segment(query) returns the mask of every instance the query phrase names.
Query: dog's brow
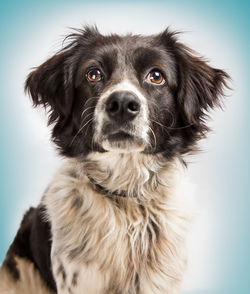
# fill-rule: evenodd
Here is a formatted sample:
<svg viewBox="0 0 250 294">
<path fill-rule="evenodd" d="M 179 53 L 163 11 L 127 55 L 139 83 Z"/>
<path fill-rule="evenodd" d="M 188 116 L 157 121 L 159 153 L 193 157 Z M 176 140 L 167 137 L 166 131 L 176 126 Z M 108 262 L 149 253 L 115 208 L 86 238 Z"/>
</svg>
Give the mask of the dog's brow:
<svg viewBox="0 0 250 294">
<path fill-rule="evenodd" d="M 134 61 L 137 66 L 143 64 L 143 65 L 147 64 L 151 64 L 161 59 L 161 56 L 157 50 L 154 50 L 149 48 L 143 47 L 138 47 L 140 48 L 136 48 L 133 53 L 133 57 Z"/>
<path fill-rule="evenodd" d="M 167 56 L 164 55 L 161 51 L 143 47 L 139 47 L 133 51 L 132 62 L 133 66 L 138 73 L 141 73 L 150 68 L 155 67 L 160 69 L 164 71 L 168 77 L 168 70 L 167 65 L 169 61 L 168 62 Z"/>
<path fill-rule="evenodd" d="M 174 77 L 173 78 L 174 72 L 171 70 L 172 66 L 172 61 L 170 57 L 161 49 L 153 49 L 145 47 L 139 47 L 134 50 L 132 60 L 132 64 L 135 70 L 138 74 L 147 73 L 145 72 L 154 69 L 152 68 L 156 68 L 158 69 L 164 73 L 166 78 L 169 85 L 172 84 Z"/>
<path fill-rule="evenodd" d="M 116 65 L 117 63 L 117 50 L 113 49 L 113 50 L 103 52 L 103 55 L 102 53 L 101 58 L 103 66 L 108 73 L 111 73 Z"/>
<path fill-rule="evenodd" d="M 96 52 L 92 53 L 92 57 L 84 62 L 83 67 L 84 71 L 85 70 L 90 67 L 96 66 L 97 67 L 101 66 L 102 70 L 103 70 L 108 73 L 111 73 L 117 63 L 117 51 L 114 49 L 110 50 L 110 51 L 105 48 L 105 50 L 101 50 L 101 52 Z"/>
</svg>

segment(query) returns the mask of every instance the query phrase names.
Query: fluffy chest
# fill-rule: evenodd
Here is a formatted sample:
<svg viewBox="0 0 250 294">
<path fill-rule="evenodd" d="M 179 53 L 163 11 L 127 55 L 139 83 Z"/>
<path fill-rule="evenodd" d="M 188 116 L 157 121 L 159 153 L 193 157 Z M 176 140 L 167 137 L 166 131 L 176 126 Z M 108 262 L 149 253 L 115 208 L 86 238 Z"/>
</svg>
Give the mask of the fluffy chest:
<svg viewBox="0 0 250 294">
<path fill-rule="evenodd" d="M 165 187 L 158 189 L 153 196 L 151 201 L 145 202 L 136 201 L 132 199 L 112 199 L 95 191 L 86 179 L 82 178 L 80 181 L 64 170 L 53 182 L 45 196 L 44 203 L 47 208 L 47 215 L 51 221 L 52 231 L 52 267 L 59 294 L 70 293 L 107 294 L 149 294 L 176 293 L 184 270 L 186 261 L 185 244 L 186 226 L 188 222 L 188 214 L 185 214 L 178 198 L 170 193 L 166 196 Z"/>
<path fill-rule="evenodd" d="M 113 216 L 109 221 L 105 220 L 105 215 L 98 225 L 98 220 L 88 218 L 88 223 L 82 224 L 82 230 L 77 232 L 76 227 L 71 227 L 74 233 L 80 237 L 73 239 L 64 246 L 56 240 L 53 241 L 52 257 L 53 271 L 58 289 L 58 293 L 69 293 L 80 294 L 83 290 L 90 294 L 105 294 L 118 293 L 127 294 L 166 293 L 164 291 L 171 289 L 179 283 L 182 275 L 185 263 L 185 254 L 183 238 L 171 228 L 167 228 L 167 224 L 161 224 L 161 220 L 154 216 L 144 212 L 140 217 L 130 215 L 130 218 L 134 218 L 134 222 L 129 224 L 128 220 L 124 220 L 118 216 Z"/>
</svg>

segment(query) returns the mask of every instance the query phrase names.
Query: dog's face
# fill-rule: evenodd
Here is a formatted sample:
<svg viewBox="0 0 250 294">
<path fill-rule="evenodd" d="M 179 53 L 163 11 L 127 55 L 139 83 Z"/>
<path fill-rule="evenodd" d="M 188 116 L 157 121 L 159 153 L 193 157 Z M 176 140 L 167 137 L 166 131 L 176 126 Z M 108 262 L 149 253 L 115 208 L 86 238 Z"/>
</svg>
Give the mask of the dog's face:
<svg viewBox="0 0 250 294">
<path fill-rule="evenodd" d="M 178 42 L 175 35 L 167 30 L 158 35 L 150 36 L 137 36 L 129 35 L 121 37 L 117 35 L 103 36 L 95 28 L 88 28 L 70 36 L 73 41 L 56 55 L 43 64 L 30 74 L 26 82 L 26 88 L 30 93 L 35 105 L 42 104 L 50 110 L 49 123 L 55 123 L 52 135 L 54 141 L 59 147 L 63 155 L 76 157 L 84 156 L 93 151 L 105 152 L 110 151 L 123 153 L 128 152 L 141 152 L 149 154 L 161 153 L 168 158 L 186 153 L 194 148 L 195 144 L 207 131 L 205 120 L 207 110 L 219 104 L 219 96 L 223 94 L 223 88 L 227 74 L 220 70 L 211 68 L 200 58 L 193 56 L 188 48 Z"/>
</svg>

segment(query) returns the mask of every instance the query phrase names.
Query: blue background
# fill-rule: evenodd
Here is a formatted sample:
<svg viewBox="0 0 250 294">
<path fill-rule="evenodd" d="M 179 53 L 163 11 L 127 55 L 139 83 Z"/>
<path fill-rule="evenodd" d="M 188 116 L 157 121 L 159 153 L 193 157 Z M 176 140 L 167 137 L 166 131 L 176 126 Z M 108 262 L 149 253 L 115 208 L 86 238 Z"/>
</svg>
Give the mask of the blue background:
<svg viewBox="0 0 250 294">
<path fill-rule="evenodd" d="M 0 97 L 1 101 L 0 116 L 0 262 L 2 262 L 9 245 L 14 237 L 24 212 L 30 205 L 36 205 L 51 176 L 61 161 L 57 156 L 53 146 L 49 142 L 49 132 L 45 126 L 45 116 L 43 112 L 32 110 L 30 100 L 23 94 L 23 84 L 26 76 L 32 66 L 36 66 L 61 47 L 59 37 L 67 32 L 67 27 L 77 27 L 86 23 L 98 23 L 100 28 L 104 26 L 106 31 L 128 31 L 147 33 L 157 32 L 164 29 L 163 25 L 192 32 L 192 38 L 186 37 L 188 42 L 197 50 L 209 57 L 216 55 L 214 62 L 216 66 L 225 68 L 231 74 L 233 91 L 225 104 L 226 111 L 215 114 L 215 133 L 202 145 L 206 151 L 198 156 L 190 170 L 193 180 L 198 183 L 198 207 L 207 217 L 206 221 L 200 220 L 205 230 L 197 229 L 197 246 L 205 256 L 203 264 L 199 263 L 199 271 L 203 271 L 206 278 L 197 276 L 197 286 L 195 276 L 191 276 L 192 282 L 187 293 L 232 294 L 238 293 L 242 294 L 250 293 L 250 222 L 249 211 L 250 207 L 249 182 L 249 80 L 249 4 L 245 1 L 128 1 L 124 2 L 98 1 L 91 3 L 84 1 L 45 1 L 2 1 L 0 5 Z M 204 32 L 209 32 L 205 37 Z"/>
</svg>

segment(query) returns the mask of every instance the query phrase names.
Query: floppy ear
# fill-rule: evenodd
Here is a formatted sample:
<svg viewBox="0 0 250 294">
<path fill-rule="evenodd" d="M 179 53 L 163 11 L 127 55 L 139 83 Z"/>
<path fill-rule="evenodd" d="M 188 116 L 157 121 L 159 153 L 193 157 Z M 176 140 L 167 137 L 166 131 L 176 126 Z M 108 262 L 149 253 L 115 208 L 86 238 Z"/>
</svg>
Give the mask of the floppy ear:
<svg viewBox="0 0 250 294">
<path fill-rule="evenodd" d="M 89 43 L 94 42 L 96 37 L 101 35 L 96 27 L 92 27 L 86 26 L 83 30 L 79 29 L 74 29 L 75 33 L 69 35 L 64 39 L 70 41 L 70 43 L 64 47 L 61 51 L 49 59 L 29 74 L 25 84 L 25 89 L 30 95 L 33 101 L 35 107 L 41 104 L 46 108 L 48 108 L 50 113 L 48 124 L 56 122 L 60 119 L 61 127 L 71 113 L 73 101 L 74 87 L 73 78 L 73 66 L 78 63 L 82 50 L 87 47 Z"/>
<path fill-rule="evenodd" d="M 182 106 L 184 119 L 187 123 L 196 125 L 201 127 L 201 132 L 207 131 L 207 127 L 204 125 L 204 121 L 207 115 L 207 111 L 214 108 L 216 106 L 221 106 L 221 98 L 224 94 L 224 87 L 227 87 L 226 80 L 230 76 L 222 70 L 210 67 L 202 58 L 192 55 L 188 49 L 183 46 L 179 46 L 179 67 L 178 71 L 179 79 L 178 77 L 179 82 L 177 90 L 177 100 L 180 106 Z"/>
<path fill-rule="evenodd" d="M 221 106 L 221 98 L 224 94 L 224 90 L 227 85 L 226 80 L 229 79 L 229 75 L 222 70 L 210 67 L 205 60 L 200 57 L 196 56 L 192 50 L 179 42 L 176 37 L 177 33 L 172 33 L 167 29 L 162 35 L 162 40 L 163 38 L 166 47 L 174 56 L 177 69 L 177 79 L 176 100 L 178 107 L 181 111 L 180 114 L 185 125 L 192 125 L 201 136 L 204 135 L 208 128 L 205 124 L 205 120 L 207 116 L 208 111 L 216 106 Z"/>
<path fill-rule="evenodd" d="M 62 52 L 55 55 L 44 63 L 31 72 L 28 77 L 25 84 L 25 90 L 28 91 L 33 101 L 34 106 L 42 105 L 46 108 L 48 108 L 50 113 L 48 125 L 54 122 L 60 117 L 62 119 L 66 119 L 69 114 L 71 108 L 72 100 L 72 84 L 70 74 L 70 69 L 67 60 L 69 56 L 69 52 Z"/>
</svg>

